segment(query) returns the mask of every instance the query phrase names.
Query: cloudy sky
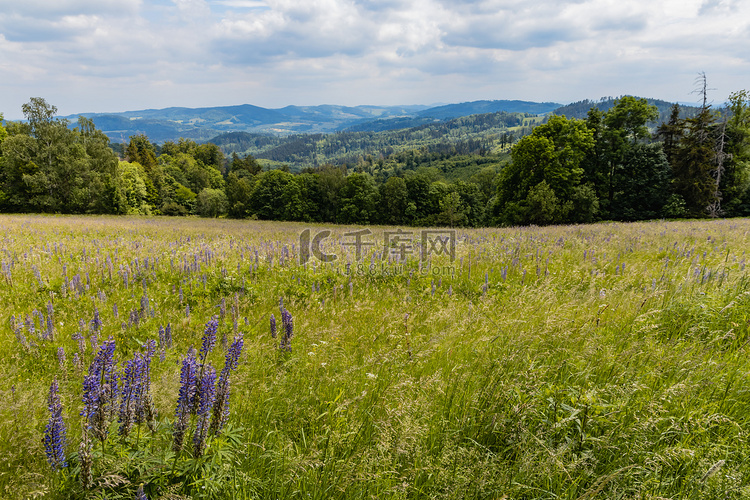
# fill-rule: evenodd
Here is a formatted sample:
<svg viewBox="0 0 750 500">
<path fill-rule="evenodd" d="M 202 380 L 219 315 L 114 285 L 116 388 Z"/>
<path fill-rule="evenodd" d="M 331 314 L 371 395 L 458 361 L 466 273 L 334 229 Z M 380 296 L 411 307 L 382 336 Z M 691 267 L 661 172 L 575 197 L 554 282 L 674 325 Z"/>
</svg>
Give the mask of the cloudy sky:
<svg viewBox="0 0 750 500">
<path fill-rule="evenodd" d="M 107 112 L 178 106 L 192 107 L 252 104 L 267 107 L 326 104 L 430 104 L 492 99 L 568 102 L 627 94 L 693 103 L 696 76 L 705 71 L 713 102 L 723 102 L 730 92 L 750 87 L 750 2 L 739 0 L 135 0 L 0 0 L 0 111 L 13 120 L 21 117 L 21 105 L 33 96 L 43 97 L 64 115 L 79 112 Z"/>
</svg>

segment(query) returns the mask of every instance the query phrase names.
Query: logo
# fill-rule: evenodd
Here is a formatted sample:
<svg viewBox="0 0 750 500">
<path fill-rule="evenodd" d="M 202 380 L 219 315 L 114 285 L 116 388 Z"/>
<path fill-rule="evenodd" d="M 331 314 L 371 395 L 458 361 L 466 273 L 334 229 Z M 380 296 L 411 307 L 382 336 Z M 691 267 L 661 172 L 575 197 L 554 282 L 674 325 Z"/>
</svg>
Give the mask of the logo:
<svg viewBox="0 0 750 500">
<path fill-rule="evenodd" d="M 350 247 L 353 251 L 356 262 L 360 262 L 369 248 L 378 246 L 383 250 L 380 254 L 381 260 L 394 260 L 398 262 L 405 262 L 410 255 L 418 255 L 421 261 L 426 261 L 433 256 L 446 255 L 452 263 L 456 256 L 456 231 L 451 229 L 427 229 L 416 231 L 400 229 L 383 231 L 381 241 L 377 241 L 373 232 L 367 228 L 343 233 L 337 248 Z M 333 232 L 329 229 L 322 229 L 314 233 L 309 228 L 300 232 L 299 247 L 300 264 L 304 265 L 312 259 L 325 263 L 335 262 L 340 257 L 335 253 L 331 253 L 335 248 L 335 242 L 326 242 L 331 236 Z"/>
</svg>

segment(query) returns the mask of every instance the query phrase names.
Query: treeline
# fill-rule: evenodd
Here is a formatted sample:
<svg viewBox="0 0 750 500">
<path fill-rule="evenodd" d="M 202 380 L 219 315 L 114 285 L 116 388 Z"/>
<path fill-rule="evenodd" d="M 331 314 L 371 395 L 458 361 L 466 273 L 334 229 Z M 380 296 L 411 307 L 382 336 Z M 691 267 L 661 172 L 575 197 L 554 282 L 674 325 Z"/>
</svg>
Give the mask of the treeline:
<svg viewBox="0 0 750 500">
<path fill-rule="evenodd" d="M 687 119 L 676 104 L 671 108 L 670 119 L 650 131 L 647 125 L 658 118 L 659 110 L 644 99 L 622 96 L 606 112 L 591 106 L 585 120 L 553 116 L 520 139 L 505 137 L 510 153 L 497 153 L 499 137 L 473 136 L 451 142 L 435 142 L 410 150 L 396 149 L 353 155 L 351 161 L 338 164 L 322 163 L 293 174 L 288 166 L 266 171 L 254 156 L 225 155 L 218 144 L 182 140 L 157 146 L 144 135 L 133 136 L 115 155 L 106 137 L 84 118 L 72 129 L 66 121 L 54 118 L 57 109 L 38 98 L 23 107 L 27 122 L 11 122 L 0 128 L 0 209 L 7 212 L 32 212 L 197 215 L 332 223 L 465 226 L 572 223 L 602 220 L 636 220 L 669 217 L 737 216 L 750 214 L 750 108 L 747 91 L 731 94 L 728 108 L 716 111 L 706 104 Z M 355 145 L 358 133 L 303 136 L 289 154 L 300 154 L 313 144 L 318 154 Z M 481 126 L 481 122 L 498 117 L 459 118 L 453 126 Z M 405 139 L 416 134 L 438 134 L 432 125 L 421 130 L 398 131 Z"/>
<path fill-rule="evenodd" d="M 79 118 L 77 126 L 70 128 L 67 120 L 55 118 L 57 109 L 40 98 L 33 98 L 22 107 L 26 122 L 9 122 L 0 127 L 0 210 L 8 212 L 131 214 L 159 214 L 180 215 L 194 213 L 217 215 L 226 212 L 216 208 L 216 197 L 223 200 L 225 180 L 222 171 L 225 157 L 213 143 L 199 145 L 192 141 L 164 144 L 157 159 L 156 147 L 143 135 L 132 137 L 125 151 L 125 157 L 122 161 L 110 147 L 109 139 L 87 118 Z"/>
<path fill-rule="evenodd" d="M 497 194 L 490 210 L 494 221 L 504 224 L 547 224 L 608 219 L 628 221 L 664 217 L 740 216 L 750 214 L 750 113 L 747 91 L 732 93 L 727 109 L 715 111 L 706 103 L 691 118 L 681 118 L 680 106 L 673 105 L 669 119 L 650 134 L 646 124 L 658 117 L 658 110 L 644 99 L 622 96 L 606 113 L 593 106 L 584 121 L 555 115 L 513 146 L 510 163 L 499 174 Z"/>
</svg>

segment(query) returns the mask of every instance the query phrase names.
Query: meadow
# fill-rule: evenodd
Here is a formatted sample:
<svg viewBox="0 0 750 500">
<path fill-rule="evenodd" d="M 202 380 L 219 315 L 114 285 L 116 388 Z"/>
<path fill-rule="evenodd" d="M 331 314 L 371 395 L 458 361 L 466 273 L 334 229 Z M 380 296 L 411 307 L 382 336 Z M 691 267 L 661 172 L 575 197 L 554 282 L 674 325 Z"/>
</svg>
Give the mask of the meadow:
<svg viewBox="0 0 750 500">
<path fill-rule="evenodd" d="M 0 219 L 0 375 L 0 498 L 219 498 L 262 499 L 395 498 L 583 499 L 750 498 L 750 293 L 746 265 L 750 220 L 741 219 L 456 230 L 454 253 L 426 252 L 416 227 L 408 247 L 392 239 L 394 228 L 325 226 L 273 222 L 162 218 L 2 215 Z M 149 358 L 152 417 L 122 432 L 121 403 L 112 401 L 103 436 L 87 431 L 84 380 L 110 342 L 121 390 L 135 360 Z M 189 348 L 201 349 L 200 362 L 221 371 L 234 344 L 243 348 L 232 374 L 228 418 L 222 431 L 202 438 L 200 452 L 193 447 L 201 415 L 188 415 L 185 446 L 175 451 L 174 439 Z M 306 229 L 310 237 L 330 229 L 319 250 L 337 259 L 324 263 L 299 244 Z M 51 408 L 56 411 L 66 433 L 49 460 Z M 354 230 L 371 244 L 358 249 L 351 243 Z M 205 348 L 211 323 L 216 327 L 216 345 Z M 277 321 L 276 338 L 271 335 L 271 316 Z M 56 379 L 58 401 L 49 397 Z"/>
</svg>

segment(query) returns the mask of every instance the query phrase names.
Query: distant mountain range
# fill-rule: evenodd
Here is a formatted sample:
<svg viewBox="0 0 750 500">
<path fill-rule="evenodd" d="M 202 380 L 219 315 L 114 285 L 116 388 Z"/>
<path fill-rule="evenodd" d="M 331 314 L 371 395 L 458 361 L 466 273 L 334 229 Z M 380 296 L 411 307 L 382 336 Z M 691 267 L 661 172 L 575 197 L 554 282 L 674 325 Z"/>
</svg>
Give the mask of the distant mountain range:
<svg viewBox="0 0 750 500">
<path fill-rule="evenodd" d="M 512 100 L 485 100 L 432 107 L 416 105 L 402 106 L 360 106 L 352 107 L 332 105 L 306 106 L 289 106 L 277 109 L 270 109 L 247 104 L 235 106 L 196 108 L 185 108 L 179 107 L 112 113 L 82 113 L 65 117 L 74 123 L 80 115 L 87 117 L 114 142 L 127 142 L 131 135 L 146 134 L 152 142 L 175 141 L 182 137 L 199 141 L 208 140 L 220 134 L 230 132 L 242 132 L 281 135 L 308 133 L 327 133 L 341 131 L 381 131 L 415 127 L 471 115 L 502 112 L 539 115 L 549 113 L 560 108 L 561 104 L 548 102 L 542 103 Z"/>
</svg>

